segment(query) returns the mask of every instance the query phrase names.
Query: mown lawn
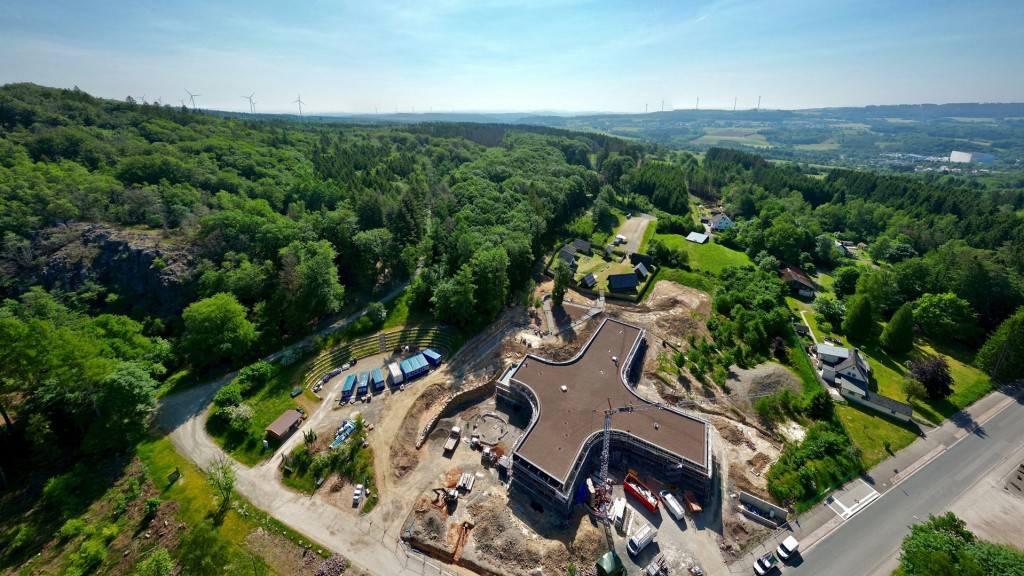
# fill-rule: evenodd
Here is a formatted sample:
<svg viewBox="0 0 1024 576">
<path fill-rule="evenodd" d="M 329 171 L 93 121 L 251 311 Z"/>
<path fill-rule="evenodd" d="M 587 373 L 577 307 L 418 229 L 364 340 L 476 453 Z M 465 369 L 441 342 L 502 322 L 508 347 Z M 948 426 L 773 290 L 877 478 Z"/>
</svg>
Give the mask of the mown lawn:
<svg viewBox="0 0 1024 576">
<path fill-rule="evenodd" d="M 647 250 L 651 239 L 655 236 L 657 228 L 657 220 L 649 221 L 648 223 L 641 240 L 639 247 L 639 253 L 643 254 L 647 254 Z"/>
<path fill-rule="evenodd" d="M 915 412 L 933 423 L 938 424 L 953 414 L 976 401 L 989 392 L 993 386 L 989 377 L 971 365 L 975 353 L 959 345 L 933 345 L 919 338 L 915 343 L 915 349 L 907 354 L 888 354 L 877 343 L 863 344 L 858 347 L 867 357 L 872 367 L 871 388 L 881 394 L 899 400 L 905 399 L 899 385 L 908 371 L 904 363 L 920 356 L 941 354 L 945 355 L 954 381 L 953 392 L 948 398 L 937 400 L 924 399 L 913 403 Z"/>
<path fill-rule="evenodd" d="M 301 407 L 308 413 L 315 409 L 318 401 L 308 389 L 303 389 L 303 393 L 294 399 L 290 395 L 291 390 L 301 385 L 297 376 L 304 362 L 296 362 L 290 366 L 278 368 L 276 375 L 265 385 L 255 390 L 244 399 L 244 403 L 253 407 L 254 415 L 248 430 L 244 434 L 231 430 L 217 414 L 216 408 L 211 413 L 206 425 L 208 431 L 218 444 L 231 456 L 247 466 L 254 466 L 273 452 L 263 450 L 262 442 L 265 437 L 265 428 L 289 408 Z M 275 441 L 271 440 L 271 448 L 275 448 Z"/>
<path fill-rule="evenodd" d="M 605 261 L 603 258 L 595 256 L 585 256 L 578 259 L 579 264 L 574 279 L 577 284 L 588 274 L 593 273 L 597 280 L 597 286 L 593 289 L 608 289 L 607 279 L 608 275 L 634 273 L 633 265 L 627 260 L 621 262 L 615 261 Z"/>
<path fill-rule="evenodd" d="M 892 454 L 909 445 L 917 438 L 918 433 L 914 426 L 897 420 L 884 417 L 876 412 L 853 403 L 836 406 L 839 417 L 845 426 L 853 443 L 862 451 L 862 461 L 865 469 L 869 469 Z M 885 447 L 888 442 L 888 451 Z"/>
<path fill-rule="evenodd" d="M 670 248 L 687 252 L 689 256 L 689 266 L 695 270 L 705 270 L 718 275 L 727 267 L 752 265 L 751 261 L 745 253 L 733 250 L 715 243 L 713 239 L 705 244 L 698 244 L 687 241 L 683 235 L 673 234 L 658 234 L 654 237 Z"/>
</svg>

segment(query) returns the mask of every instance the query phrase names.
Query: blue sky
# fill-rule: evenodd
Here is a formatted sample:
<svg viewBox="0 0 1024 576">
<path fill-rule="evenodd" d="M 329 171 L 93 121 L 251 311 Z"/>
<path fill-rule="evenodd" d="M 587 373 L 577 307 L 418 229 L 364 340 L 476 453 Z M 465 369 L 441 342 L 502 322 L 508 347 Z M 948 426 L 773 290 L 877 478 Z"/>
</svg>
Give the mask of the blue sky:
<svg viewBox="0 0 1024 576">
<path fill-rule="evenodd" d="M 175 102 L 191 89 L 201 107 L 247 111 L 243 96 L 254 91 L 258 112 L 292 111 L 299 92 L 309 112 L 407 112 L 492 110 L 643 111 L 646 102 L 651 109 L 692 108 L 699 96 L 702 108 L 731 108 L 735 96 L 740 108 L 754 107 L 760 94 L 765 108 L 799 108 L 871 104 L 1024 101 L 1024 2 L 1017 0 L 923 2 L 915 0 L 598 2 L 579 0 L 316 1 L 125 1 L 1 0 L 0 5 L 0 83 L 27 81 L 58 87 L 77 86 L 95 95 L 120 99 L 130 95 Z"/>
</svg>

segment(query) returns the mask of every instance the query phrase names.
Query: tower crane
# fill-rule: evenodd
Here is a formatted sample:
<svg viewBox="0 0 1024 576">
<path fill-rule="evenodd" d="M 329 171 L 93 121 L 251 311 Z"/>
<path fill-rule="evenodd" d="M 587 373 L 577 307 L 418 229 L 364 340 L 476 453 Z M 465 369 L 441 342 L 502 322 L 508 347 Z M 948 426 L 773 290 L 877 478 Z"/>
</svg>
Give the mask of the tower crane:
<svg viewBox="0 0 1024 576">
<path fill-rule="evenodd" d="M 771 395 L 775 392 L 764 392 L 755 394 L 740 394 L 730 395 L 719 398 L 715 397 L 702 400 L 685 400 L 673 403 L 663 403 L 647 401 L 646 403 L 636 405 L 630 404 L 613 408 L 609 397 L 608 402 L 608 409 L 603 409 L 604 415 L 603 440 L 601 456 L 600 481 L 602 486 L 610 484 L 608 473 L 608 464 L 610 448 L 610 434 L 613 414 L 639 412 L 657 409 L 662 410 L 674 408 L 697 406 L 704 403 L 716 404 L 724 400 L 751 400 Z M 608 515 L 604 514 L 604 521 L 607 525 L 610 521 Z"/>
</svg>

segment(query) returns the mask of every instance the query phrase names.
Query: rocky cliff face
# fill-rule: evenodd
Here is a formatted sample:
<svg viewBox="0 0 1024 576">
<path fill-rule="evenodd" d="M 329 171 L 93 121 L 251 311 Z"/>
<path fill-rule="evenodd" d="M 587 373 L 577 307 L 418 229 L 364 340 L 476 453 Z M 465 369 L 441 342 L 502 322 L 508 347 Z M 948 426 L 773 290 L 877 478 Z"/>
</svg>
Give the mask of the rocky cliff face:
<svg viewBox="0 0 1024 576">
<path fill-rule="evenodd" d="M 36 283 L 49 290 L 57 288 L 71 292 L 90 279 L 124 298 L 130 298 L 132 306 L 139 306 L 159 315 L 177 314 L 187 304 L 190 290 L 189 281 L 192 275 L 195 259 L 188 249 L 177 246 L 160 232 L 122 229 L 102 224 L 80 224 L 51 229 L 39 234 L 32 243 L 34 265 L 21 271 L 15 286 L 23 290 Z"/>
</svg>

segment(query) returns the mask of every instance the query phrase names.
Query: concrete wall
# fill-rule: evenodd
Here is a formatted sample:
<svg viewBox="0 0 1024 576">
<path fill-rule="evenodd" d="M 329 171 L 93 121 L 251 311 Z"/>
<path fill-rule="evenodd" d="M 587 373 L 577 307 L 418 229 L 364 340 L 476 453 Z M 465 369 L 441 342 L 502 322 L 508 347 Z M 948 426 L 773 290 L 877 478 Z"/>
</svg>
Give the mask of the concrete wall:
<svg viewBox="0 0 1024 576">
<path fill-rule="evenodd" d="M 444 415 L 446 411 L 450 408 L 456 407 L 466 402 L 482 400 L 494 393 L 497 378 L 491 378 L 473 387 L 453 394 L 449 394 L 430 419 L 428 423 L 421 432 L 416 442 L 416 449 L 421 448 L 429 435 L 434 429 L 437 423 Z"/>
<path fill-rule="evenodd" d="M 759 523 L 774 529 L 788 520 L 788 512 L 783 509 L 744 491 L 740 491 L 739 496 L 740 503 L 749 505 L 761 511 L 767 516 L 774 511 L 774 519 L 760 516 L 752 513 L 740 506 L 738 508 L 743 515 Z"/>
</svg>

